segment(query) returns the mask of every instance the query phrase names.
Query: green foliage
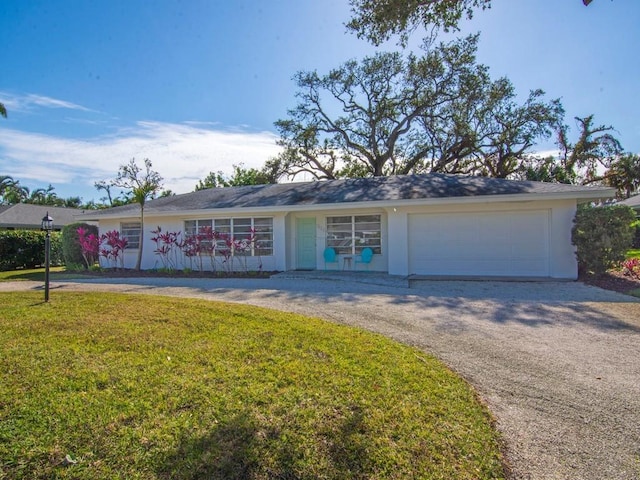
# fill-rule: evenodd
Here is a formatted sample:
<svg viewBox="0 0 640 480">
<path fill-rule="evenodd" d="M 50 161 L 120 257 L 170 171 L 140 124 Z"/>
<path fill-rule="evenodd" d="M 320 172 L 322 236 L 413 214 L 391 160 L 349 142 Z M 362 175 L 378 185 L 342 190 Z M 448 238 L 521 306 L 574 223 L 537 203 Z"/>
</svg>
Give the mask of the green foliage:
<svg viewBox="0 0 640 480">
<path fill-rule="evenodd" d="M 363 38 L 378 46 L 395 35 L 399 35 L 401 44 L 406 45 L 409 34 L 421 26 L 426 29 L 441 28 L 447 31 L 451 29 L 457 30 L 458 24 L 462 18 L 471 18 L 474 9 L 480 8 L 484 9 L 490 7 L 491 0 L 414 1 L 399 0 L 350 0 L 353 16 L 346 27 L 356 33 L 359 38 Z"/>
<path fill-rule="evenodd" d="M 617 189 L 617 194 L 618 198 L 628 198 L 640 190 L 640 155 L 627 153 L 616 157 L 611 163 L 610 167 L 605 174 L 604 183 Z"/>
<path fill-rule="evenodd" d="M 129 198 L 135 203 L 140 204 L 140 221 L 141 225 L 138 252 L 135 269 L 140 271 L 143 253 L 144 239 L 144 211 L 146 203 L 149 199 L 154 199 L 161 190 L 163 178 L 160 174 L 152 169 L 152 163 L 148 158 L 144 160 L 144 169 L 137 165 L 134 157 L 126 164 L 120 165 L 116 178 L 105 184 L 111 187 L 118 187 L 126 189 L 125 196 Z"/>
<path fill-rule="evenodd" d="M 44 305 L 38 292 L 0 293 L 0 470 L 6 479 L 256 479 L 379 479 L 421 478 L 486 480 L 504 478 L 498 437 L 488 412 L 469 385 L 433 357 L 370 332 L 292 314 L 246 306 L 196 300 L 137 295 L 57 293 Z"/>
<path fill-rule="evenodd" d="M 312 174 L 318 179 L 331 179 L 346 176 L 374 176 L 419 173 L 461 173 L 505 178 L 517 171 L 524 156 L 539 140 L 550 136 L 564 114 L 559 100 L 545 101 L 543 91 L 534 89 L 521 104 L 511 83 L 507 78 L 492 80 L 487 67 L 476 61 L 478 35 L 445 43 L 424 45 L 422 55 L 411 54 L 405 57 L 399 52 L 381 52 L 360 61 L 352 60 L 322 76 L 315 72 L 300 72 L 296 75 L 298 106 L 288 111 L 288 117 L 274 123 L 280 134 L 278 144 L 284 148 L 277 158 L 268 162 L 267 166 L 277 166 L 282 175 Z"/>
<path fill-rule="evenodd" d="M 232 187 L 269 184 L 277 183 L 277 176 L 273 175 L 269 170 L 268 165 L 261 170 L 253 168 L 245 168 L 242 163 L 238 165 L 233 164 L 233 174 L 229 177 L 225 176 L 222 171 L 214 172 L 210 172 L 203 180 L 199 180 L 195 188 L 196 191 L 212 188 Z"/>
<path fill-rule="evenodd" d="M 633 210 L 629 207 L 620 205 L 597 207 L 585 205 L 579 207 L 574 222 L 574 226 L 572 230 L 572 241 L 577 250 L 576 254 L 580 270 L 587 273 L 602 274 L 625 259 L 626 253 L 631 247 L 634 234 L 632 224 L 636 219 Z"/>
<path fill-rule="evenodd" d="M 640 249 L 640 220 L 635 222 L 634 229 L 634 238 L 632 244 L 633 248 L 636 249 Z"/>
<path fill-rule="evenodd" d="M 62 230 L 62 248 L 65 264 L 71 269 L 81 265 L 84 270 L 85 262 L 77 233 L 78 228 L 84 228 L 90 234 L 92 233 L 98 236 L 98 226 L 79 222 L 66 225 Z"/>
<path fill-rule="evenodd" d="M 5 271 L 20 268 L 31 268 L 38 265 L 43 265 L 45 261 L 45 232 L 33 230 L 0 230 L 0 270 Z M 59 232 L 51 232 L 51 258 L 51 265 L 59 265 L 63 263 L 61 243 L 61 237 Z"/>
<path fill-rule="evenodd" d="M 347 28 L 356 33 L 358 37 L 367 40 L 375 45 L 379 45 L 398 34 L 400 44 L 406 46 L 411 33 L 422 27 L 428 32 L 435 33 L 440 29 L 445 31 L 458 30 L 458 25 L 463 18 L 471 19 L 475 10 L 490 8 L 492 0 L 349 0 L 353 16 L 347 24 Z M 582 0 L 584 5 L 588 6 L 592 0 Z"/>
</svg>

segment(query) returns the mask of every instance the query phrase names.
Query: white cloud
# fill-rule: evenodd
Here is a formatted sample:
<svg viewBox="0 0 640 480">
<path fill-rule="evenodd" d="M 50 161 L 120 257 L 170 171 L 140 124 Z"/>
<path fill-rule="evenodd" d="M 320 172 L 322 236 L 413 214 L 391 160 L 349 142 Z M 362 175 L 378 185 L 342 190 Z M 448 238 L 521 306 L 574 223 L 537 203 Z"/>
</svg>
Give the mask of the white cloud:
<svg viewBox="0 0 640 480">
<path fill-rule="evenodd" d="M 4 92 L 0 92 L 0 103 L 3 103 L 8 110 L 25 112 L 39 107 L 44 108 L 58 108 L 75 110 L 87 112 L 91 112 L 95 111 L 85 107 L 74 103 L 41 95 L 32 94 L 22 95 L 14 95 Z"/>
<path fill-rule="evenodd" d="M 24 102 L 28 105 L 32 104 L 40 107 L 53 108 L 62 108 L 75 110 L 88 111 L 92 111 L 87 108 L 80 105 L 65 101 L 56 99 L 50 97 L 32 94 L 30 94 L 24 97 Z"/>
<path fill-rule="evenodd" d="M 154 169 L 164 177 L 164 187 L 176 193 L 185 193 L 193 190 L 198 180 L 203 178 L 211 171 L 222 171 L 226 174 L 232 173 L 232 165 L 242 164 L 247 168 L 261 168 L 265 161 L 277 154 L 276 136 L 270 132 L 251 132 L 240 130 L 229 131 L 185 124 L 153 122 L 138 122 L 134 127 L 120 130 L 116 134 L 87 139 L 74 139 L 7 129 L 0 130 L 0 173 L 10 175 L 25 185 L 32 183 L 54 185 L 59 196 L 65 197 L 78 195 L 87 200 L 101 196 L 93 186 L 95 181 L 112 179 L 121 165 L 133 158 L 141 162 L 146 157 L 152 161 Z"/>
</svg>

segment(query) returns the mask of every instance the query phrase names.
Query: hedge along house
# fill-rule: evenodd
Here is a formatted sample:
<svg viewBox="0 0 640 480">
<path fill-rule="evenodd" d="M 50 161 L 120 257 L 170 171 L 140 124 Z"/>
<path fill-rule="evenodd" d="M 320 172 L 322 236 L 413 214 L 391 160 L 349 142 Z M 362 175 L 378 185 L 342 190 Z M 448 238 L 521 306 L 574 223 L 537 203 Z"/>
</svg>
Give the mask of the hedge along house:
<svg viewBox="0 0 640 480">
<path fill-rule="evenodd" d="M 188 236 L 208 227 L 236 238 L 246 238 L 253 228 L 260 243 L 245 254 L 248 268 L 269 271 L 331 269 L 366 269 L 357 259 L 365 247 L 372 248 L 374 255 L 366 270 L 401 275 L 488 277 L 512 277 L 574 279 L 578 276 L 575 250 L 571 242 L 571 231 L 577 204 L 612 197 L 615 189 L 439 174 L 352 179 L 239 187 L 216 188 L 149 201 L 145 207 L 144 247 L 142 269 L 162 267 L 150 233 L 159 226 L 164 231 L 179 231 Z M 129 248 L 125 253 L 125 268 L 135 266 L 140 227 L 140 205 L 133 204 L 86 214 L 85 219 L 99 221 L 100 233 L 117 229 L 129 239 Z M 333 248 L 337 254 L 336 261 L 326 265 L 323 253 L 326 248 Z"/>
</svg>

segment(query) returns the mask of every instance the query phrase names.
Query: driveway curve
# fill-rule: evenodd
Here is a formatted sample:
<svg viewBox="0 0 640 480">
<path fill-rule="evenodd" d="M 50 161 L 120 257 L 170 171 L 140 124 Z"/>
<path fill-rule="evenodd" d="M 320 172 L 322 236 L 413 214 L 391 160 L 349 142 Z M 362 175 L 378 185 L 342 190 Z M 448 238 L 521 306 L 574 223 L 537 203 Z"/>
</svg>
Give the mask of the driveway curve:
<svg viewBox="0 0 640 480">
<path fill-rule="evenodd" d="M 367 329 L 417 347 L 436 356 L 472 384 L 493 413 L 505 441 L 505 454 L 513 479 L 640 479 L 640 303 L 633 298 L 577 283 L 475 282 L 433 281 L 410 289 L 395 281 L 361 283 L 350 277 L 321 279 L 302 277 L 264 279 L 172 279 L 164 278 L 108 279 L 56 282 L 52 285 L 52 299 L 57 290 L 110 291 L 191 297 L 249 304 L 304 314 Z M 42 288 L 31 282 L 0 283 L 0 291 Z"/>
</svg>

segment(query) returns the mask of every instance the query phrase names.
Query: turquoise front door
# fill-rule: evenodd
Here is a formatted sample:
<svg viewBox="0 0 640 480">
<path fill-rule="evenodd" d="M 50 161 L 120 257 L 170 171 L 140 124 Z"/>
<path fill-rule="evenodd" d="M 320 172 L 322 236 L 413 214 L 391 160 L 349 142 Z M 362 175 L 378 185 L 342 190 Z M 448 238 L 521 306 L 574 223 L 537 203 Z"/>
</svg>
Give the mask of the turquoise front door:
<svg viewBox="0 0 640 480">
<path fill-rule="evenodd" d="M 316 270 L 316 222 L 315 218 L 298 218 L 296 221 L 296 269 L 301 270 Z"/>
</svg>

